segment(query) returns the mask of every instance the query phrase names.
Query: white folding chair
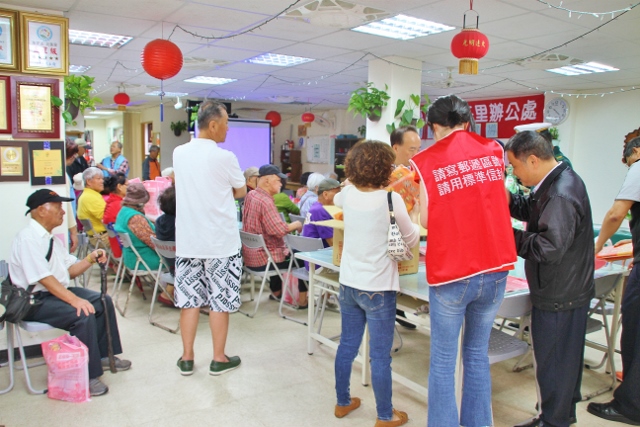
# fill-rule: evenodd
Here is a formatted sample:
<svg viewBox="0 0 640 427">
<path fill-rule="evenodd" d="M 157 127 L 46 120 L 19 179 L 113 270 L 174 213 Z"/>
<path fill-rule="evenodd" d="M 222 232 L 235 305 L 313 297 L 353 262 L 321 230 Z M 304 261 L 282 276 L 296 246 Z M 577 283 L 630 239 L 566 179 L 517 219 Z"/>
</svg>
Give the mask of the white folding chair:
<svg viewBox="0 0 640 427">
<path fill-rule="evenodd" d="M 303 225 L 305 222 L 305 217 L 300 215 L 292 214 L 290 212 L 289 217 L 291 221 L 291 222 L 298 221 L 302 223 Z"/>
<path fill-rule="evenodd" d="M 8 363 L 10 379 L 10 383 L 8 387 L 0 391 L 0 395 L 6 393 L 12 390 L 15 384 L 15 369 L 20 369 L 24 370 L 27 387 L 32 394 L 43 394 L 47 392 L 47 389 L 37 389 L 33 387 L 28 369 L 45 364 L 44 360 L 30 365 L 27 361 L 20 331 L 21 328 L 29 332 L 39 332 L 56 328 L 48 324 L 29 321 L 21 321 L 16 324 L 9 322 L 5 322 L 7 333 L 7 343 Z M 16 343 L 19 351 L 22 367 L 15 366 L 14 354 Z"/>
<path fill-rule="evenodd" d="M 167 262 L 167 259 L 175 259 L 176 255 L 175 256 L 176 247 L 175 242 L 169 241 L 162 241 L 152 236 L 151 240 L 154 245 L 156 252 L 160 258 L 160 263 L 157 274 L 149 314 L 149 322 L 153 325 L 172 333 L 177 333 L 180 327 L 179 320 L 176 328 L 172 329 L 153 320 L 153 311 L 156 300 L 159 287 L 169 298 L 175 306 L 175 301 L 173 295 L 169 294 L 166 289 L 166 284 L 175 284 L 175 279 L 170 271 L 170 267 Z M 162 270 L 164 266 L 166 270 L 163 274 Z"/>
<path fill-rule="evenodd" d="M 78 247 L 76 253 L 76 257 L 80 260 L 84 259 L 87 256 L 89 247 L 89 240 L 85 232 L 81 232 L 83 233 L 78 233 Z M 90 268 L 81 275 L 73 279 L 77 287 L 79 282 L 82 287 L 86 287 L 87 279 L 91 270 Z"/>
<path fill-rule="evenodd" d="M 131 282 L 123 309 L 118 305 L 120 293 L 124 277 L 122 273 L 117 287 L 115 298 L 115 306 L 124 318 L 131 294 L 136 282 L 136 278 L 145 277 L 151 277 L 152 280 L 157 277 L 142 258 L 134 246 L 128 233 L 124 232 L 118 232 L 118 237 L 119 236 L 124 248 L 130 248 L 136 256 L 136 263 L 133 269 L 128 268 L 123 262 L 124 267 L 123 270 L 128 272 L 131 276 Z M 143 299 L 147 300 L 144 292 L 142 292 Z"/>
<path fill-rule="evenodd" d="M 86 251 L 85 256 L 90 252 L 97 249 L 102 248 L 108 252 L 111 249 L 104 244 L 99 236 L 95 231 L 90 220 L 86 219 L 79 219 L 87 236 L 88 241 L 86 246 Z M 93 264 L 83 275 L 83 287 L 88 287 L 91 276 L 91 272 L 93 268 Z M 89 241 L 91 238 L 95 238 L 96 241 L 92 248 L 92 246 Z M 93 233 L 92 236 L 87 235 L 90 230 Z"/>
<path fill-rule="evenodd" d="M 586 339 L 586 345 L 592 348 L 606 352 L 605 353 L 600 363 L 596 365 L 585 364 L 586 369 L 598 369 L 608 362 L 609 375 L 611 376 L 611 383 L 606 387 L 584 396 L 582 400 L 588 400 L 594 397 L 612 390 L 616 384 L 616 374 L 614 354 L 616 345 L 611 336 L 611 328 L 607 316 L 607 298 L 624 280 L 625 273 L 620 273 L 600 277 L 595 279 L 595 299 L 598 302 L 589 310 L 587 322 L 586 335 L 600 330 L 604 331 L 606 342 L 606 346 Z"/>
<path fill-rule="evenodd" d="M 295 252 L 310 252 L 325 248 L 321 238 L 311 238 L 289 234 L 285 236 L 285 242 L 289 248 L 290 258 L 286 279 L 283 283 L 283 288 L 279 308 L 279 314 L 282 318 L 306 325 L 306 322 L 284 315 L 282 311 L 287 294 L 291 296 L 293 302 L 293 306 L 297 308 L 297 302 L 293 298 L 293 291 L 290 287 L 290 280 L 291 276 L 308 283 L 309 278 L 309 274 L 304 265 L 300 266 L 294 255 Z M 316 311 L 318 310 L 318 306 L 316 306 Z M 309 297 L 315 297 L 310 295 Z"/>
<path fill-rule="evenodd" d="M 109 250 L 109 256 L 115 265 L 117 264 L 116 274 L 114 280 L 114 288 L 112 291 L 112 297 L 115 296 L 115 289 L 121 274 L 124 274 L 123 261 L 123 256 L 117 257 L 113 254 L 113 251 Z M 112 226 L 106 225 L 107 231 L 109 238 L 119 238 Z"/>
<path fill-rule="evenodd" d="M 515 357 L 524 355 L 529 352 L 530 347 L 528 343 L 523 340 L 524 330 L 529 323 L 528 318 L 532 307 L 530 297 L 528 293 L 520 293 L 520 294 L 505 297 L 496 315 L 503 318 L 520 318 L 519 324 L 519 328 L 513 336 L 500 329 L 494 328 L 491 331 L 488 355 L 490 364 L 492 364 Z"/>
<path fill-rule="evenodd" d="M 253 302 L 254 282 L 254 275 L 262 278 L 260 289 L 254 310 L 252 314 L 241 311 L 239 312 L 249 317 L 253 318 L 257 312 L 260 304 L 261 295 L 262 295 L 267 278 L 275 276 L 279 276 L 284 284 L 284 279 L 281 272 L 265 244 L 263 236 L 261 235 L 240 231 L 240 236 L 242 244 L 248 248 L 255 249 L 262 249 L 267 256 L 267 263 L 264 271 L 254 270 L 251 267 L 243 266 L 243 270 L 251 276 L 251 299 Z M 273 265 L 274 270 L 269 269 Z"/>
</svg>

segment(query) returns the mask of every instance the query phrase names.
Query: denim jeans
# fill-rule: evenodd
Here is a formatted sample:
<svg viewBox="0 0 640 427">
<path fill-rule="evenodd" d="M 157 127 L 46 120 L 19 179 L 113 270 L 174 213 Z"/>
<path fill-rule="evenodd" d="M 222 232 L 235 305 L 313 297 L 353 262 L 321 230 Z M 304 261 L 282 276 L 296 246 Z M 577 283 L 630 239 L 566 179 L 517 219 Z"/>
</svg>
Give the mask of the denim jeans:
<svg viewBox="0 0 640 427">
<path fill-rule="evenodd" d="M 491 329 L 498 309 L 502 302 L 506 284 L 507 272 L 481 274 L 462 280 L 444 285 L 429 287 L 431 329 L 431 352 L 428 388 L 428 427 L 476 427 L 492 425 L 491 393 L 491 381 L 488 357 L 488 345 Z M 455 373 L 458 344 L 458 339 L 463 321 L 465 326 L 462 349 L 462 356 L 464 368 L 461 413 L 459 420 L 455 394 Z"/>
<path fill-rule="evenodd" d="M 377 412 L 379 420 L 392 420 L 393 414 L 391 376 L 391 358 L 390 353 L 393 345 L 396 311 L 396 291 L 364 291 L 341 285 L 339 295 L 342 325 L 341 336 L 335 362 L 337 405 L 346 406 L 351 403 L 350 388 L 350 380 L 352 369 L 352 365 L 361 344 L 366 323 L 369 329 L 370 339 L 371 376 L 373 389 L 376 401 Z"/>
</svg>

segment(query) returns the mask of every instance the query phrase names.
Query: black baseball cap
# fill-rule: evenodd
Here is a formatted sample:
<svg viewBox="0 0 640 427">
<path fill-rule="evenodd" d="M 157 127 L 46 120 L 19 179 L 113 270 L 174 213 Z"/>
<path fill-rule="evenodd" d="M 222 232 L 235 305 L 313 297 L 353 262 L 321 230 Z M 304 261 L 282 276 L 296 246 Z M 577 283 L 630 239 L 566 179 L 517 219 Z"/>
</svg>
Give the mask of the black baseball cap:
<svg viewBox="0 0 640 427">
<path fill-rule="evenodd" d="M 258 172 L 260 177 L 271 175 L 276 175 L 281 178 L 284 179 L 288 179 L 287 175 L 283 174 L 280 169 L 276 166 L 271 164 L 267 164 L 260 167 Z"/>
<path fill-rule="evenodd" d="M 66 197 L 59 196 L 56 192 L 48 189 L 41 189 L 36 191 L 28 197 L 26 204 L 30 209 L 24 214 L 26 215 L 33 210 L 44 204 L 52 202 L 71 202 L 73 199 Z"/>
</svg>

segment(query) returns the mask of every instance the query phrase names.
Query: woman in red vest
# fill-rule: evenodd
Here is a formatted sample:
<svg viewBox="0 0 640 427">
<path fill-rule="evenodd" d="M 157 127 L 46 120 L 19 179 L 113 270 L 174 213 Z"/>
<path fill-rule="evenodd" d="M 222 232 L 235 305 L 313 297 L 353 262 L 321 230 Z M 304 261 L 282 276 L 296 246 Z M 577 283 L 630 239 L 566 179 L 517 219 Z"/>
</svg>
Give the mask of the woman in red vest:
<svg viewBox="0 0 640 427">
<path fill-rule="evenodd" d="M 422 224 L 428 231 L 426 262 L 427 280 L 430 284 L 431 342 L 428 405 L 428 427 L 476 427 L 493 425 L 491 403 L 491 380 L 487 353 L 490 333 L 496 313 L 502 301 L 505 289 L 507 272 L 516 261 L 515 245 L 503 180 L 504 167 L 503 150 L 498 143 L 467 131 L 472 118 L 469 104 L 453 94 L 439 99 L 428 108 L 427 121 L 434 134 L 435 144 L 413 157 L 411 161 L 421 177 L 420 215 Z M 465 326 L 462 354 L 464 366 L 463 393 L 459 417 L 456 403 L 454 378 L 459 335 L 463 321 Z"/>
</svg>

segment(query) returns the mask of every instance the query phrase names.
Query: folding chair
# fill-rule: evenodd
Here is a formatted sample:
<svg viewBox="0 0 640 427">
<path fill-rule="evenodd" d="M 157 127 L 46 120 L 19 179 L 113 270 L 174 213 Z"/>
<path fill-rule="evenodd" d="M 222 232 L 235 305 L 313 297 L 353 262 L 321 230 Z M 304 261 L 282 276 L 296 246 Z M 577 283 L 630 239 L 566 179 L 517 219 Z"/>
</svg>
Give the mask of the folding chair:
<svg viewBox="0 0 640 427">
<path fill-rule="evenodd" d="M 87 256 L 89 247 L 89 240 L 85 232 L 81 232 L 83 233 L 78 233 L 78 247 L 76 253 L 76 257 L 80 260 L 84 259 Z M 91 269 L 89 269 L 81 275 L 73 279 L 77 287 L 79 282 L 82 287 L 86 287 Z"/>
<path fill-rule="evenodd" d="M 79 220 L 83 227 L 85 233 L 87 237 L 86 252 L 84 255 L 85 256 L 90 252 L 94 250 L 98 249 L 102 247 L 105 251 L 109 252 L 110 248 L 106 247 L 109 246 L 104 244 L 95 231 L 90 220 L 86 219 L 79 219 Z M 88 287 L 93 267 L 93 264 L 83 275 L 83 287 Z M 93 237 L 95 237 L 96 241 L 93 248 L 89 240 Z M 93 233 L 90 238 L 88 234 L 89 230 Z"/>
<path fill-rule="evenodd" d="M 0 395 L 6 393 L 13 389 L 15 382 L 15 369 L 20 369 L 24 370 L 27 387 L 32 394 L 43 394 L 47 392 L 47 389 L 37 389 L 33 387 L 28 369 L 45 364 L 44 360 L 30 365 L 27 362 L 21 335 L 20 328 L 24 329 L 29 332 L 39 332 L 56 328 L 44 323 L 25 321 L 21 321 L 16 324 L 9 322 L 5 322 L 7 333 L 7 345 L 8 363 L 10 378 L 10 383 L 8 387 L 0 391 Z M 15 367 L 14 353 L 16 342 L 19 351 L 22 367 Z"/>
<path fill-rule="evenodd" d="M 167 262 L 167 259 L 175 259 L 176 255 L 175 254 L 176 247 L 175 242 L 166 241 L 162 241 L 152 236 L 151 240 L 154 245 L 156 252 L 160 258 L 160 265 L 156 276 L 156 280 L 149 313 L 149 322 L 153 325 L 172 333 L 177 333 L 180 327 L 179 320 L 176 328 L 172 329 L 153 320 L 153 311 L 156 300 L 159 286 L 168 297 L 175 306 L 175 301 L 173 296 L 167 292 L 165 284 L 175 284 L 175 277 L 170 272 L 170 267 Z M 166 272 L 162 272 L 163 266 L 166 270 Z"/>
<path fill-rule="evenodd" d="M 300 266 L 293 252 L 310 252 L 325 248 L 321 238 L 311 238 L 289 234 L 285 236 L 285 242 L 289 248 L 290 258 L 287 274 L 286 282 L 284 282 L 279 308 L 279 314 L 282 318 L 306 325 L 306 322 L 290 317 L 284 315 L 282 310 L 287 293 L 291 296 L 293 302 L 293 292 L 290 288 L 289 280 L 291 276 L 308 283 L 309 278 L 309 274 L 304 265 Z M 297 307 L 297 302 L 294 301 L 294 307 Z M 319 309 L 316 306 L 316 312 Z"/>
<path fill-rule="evenodd" d="M 614 389 L 616 382 L 616 374 L 614 354 L 616 345 L 611 336 L 611 328 L 607 316 L 607 298 L 624 280 L 625 273 L 613 274 L 601 277 L 595 279 L 595 299 L 598 302 L 589 310 L 587 322 L 586 335 L 603 329 L 606 340 L 606 346 L 586 339 L 586 345 L 592 348 L 606 352 L 605 353 L 600 363 L 594 366 L 589 364 L 585 364 L 586 369 L 598 369 L 608 362 L 609 375 L 611 376 L 611 383 L 606 387 L 584 396 L 582 400 L 588 400 L 594 397 Z"/>
<path fill-rule="evenodd" d="M 114 288 L 112 292 L 112 296 L 115 296 L 115 288 L 121 274 L 124 274 L 123 262 L 123 258 L 122 254 L 118 259 L 113 255 L 113 251 L 109 250 L 109 256 L 115 266 L 116 263 L 117 265 L 116 273 L 114 281 Z M 118 236 L 112 225 L 106 225 L 107 231 L 109 238 L 118 238 Z"/>
<path fill-rule="evenodd" d="M 241 311 L 239 312 L 249 317 L 253 318 L 257 312 L 260 304 L 260 300 L 266 282 L 268 277 L 280 276 L 284 285 L 284 279 L 281 272 L 265 244 L 263 236 L 261 235 L 240 231 L 240 236 L 242 244 L 248 248 L 255 249 L 261 248 L 267 256 L 267 263 L 265 267 L 265 271 L 253 270 L 251 267 L 243 266 L 243 271 L 249 274 L 251 278 L 251 301 L 253 301 L 254 283 L 254 276 L 262 277 L 262 282 L 254 310 L 252 314 Z M 270 270 L 270 265 L 273 265 L 274 270 Z"/>
<path fill-rule="evenodd" d="M 488 355 L 490 365 L 519 356 L 524 355 L 529 352 L 530 348 L 529 344 L 523 340 L 524 330 L 529 323 L 528 317 L 531 311 L 532 306 L 529 294 L 524 292 L 516 295 L 505 297 L 496 315 L 505 318 L 520 318 L 519 324 L 519 328 L 513 336 L 500 329 L 494 328 L 491 331 Z"/>
<path fill-rule="evenodd" d="M 298 221 L 302 223 L 303 225 L 305 222 L 305 218 L 304 216 L 292 214 L 290 212 L 289 217 L 291 221 L 291 222 Z"/>
<path fill-rule="evenodd" d="M 136 278 L 145 277 L 150 277 L 153 279 L 157 277 L 142 258 L 134 246 L 128 233 L 124 232 L 118 232 L 118 237 L 119 236 L 124 248 L 130 248 L 136 256 L 136 263 L 133 269 L 128 268 L 125 264 L 123 270 L 127 272 L 131 275 L 131 282 L 125 303 L 124 308 L 120 308 L 118 304 L 119 300 L 119 296 L 124 278 L 124 271 L 121 275 L 120 280 L 117 286 L 115 298 L 115 306 L 124 318 L 126 312 L 129 300 L 134 286 L 136 282 Z M 143 290 L 142 290 L 143 299 L 147 300 Z M 139 268 L 143 265 L 144 269 Z"/>
</svg>

